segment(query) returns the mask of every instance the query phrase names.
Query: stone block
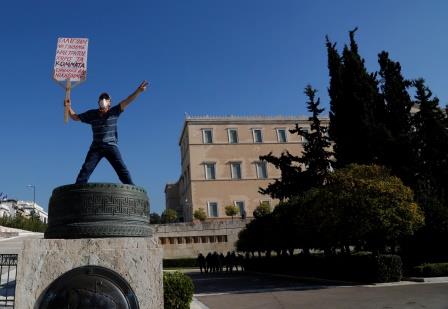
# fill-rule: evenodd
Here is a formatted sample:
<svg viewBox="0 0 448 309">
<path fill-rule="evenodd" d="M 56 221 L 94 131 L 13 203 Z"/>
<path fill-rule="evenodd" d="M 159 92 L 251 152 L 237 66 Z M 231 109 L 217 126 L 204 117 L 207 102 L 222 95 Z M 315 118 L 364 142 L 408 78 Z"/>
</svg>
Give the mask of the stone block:
<svg viewBox="0 0 448 309">
<path fill-rule="evenodd" d="M 37 239 L 25 241 L 23 249 L 19 254 L 18 261 L 18 268 L 16 288 L 16 309 L 28 309 L 39 308 L 38 300 L 44 295 L 51 283 L 69 271 L 82 266 L 97 266 L 104 267 L 113 271 L 127 281 L 133 291 L 141 309 L 158 309 L 163 307 L 162 250 L 153 237 L 139 238 L 109 238 L 87 239 Z"/>
</svg>

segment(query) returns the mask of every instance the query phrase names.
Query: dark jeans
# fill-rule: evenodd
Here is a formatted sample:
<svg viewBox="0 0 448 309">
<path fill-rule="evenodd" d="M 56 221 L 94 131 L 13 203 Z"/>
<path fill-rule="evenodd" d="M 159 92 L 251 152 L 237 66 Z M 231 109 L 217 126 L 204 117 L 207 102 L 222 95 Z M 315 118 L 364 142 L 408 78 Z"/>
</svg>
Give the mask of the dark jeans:
<svg viewBox="0 0 448 309">
<path fill-rule="evenodd" d="M 86 183 L 99 162 L 104 156 L 113 167 L 122 183 L 127 184 L 133 185 L 133 181 L 127 168 L 123 161 L 119 150 L 116 145 L 110 145 L 106 144 L 102 145 L 96 145 L 92 144 L 86 156 L 86 158 L 77 178 L 76 183 Z"/>
</svg>

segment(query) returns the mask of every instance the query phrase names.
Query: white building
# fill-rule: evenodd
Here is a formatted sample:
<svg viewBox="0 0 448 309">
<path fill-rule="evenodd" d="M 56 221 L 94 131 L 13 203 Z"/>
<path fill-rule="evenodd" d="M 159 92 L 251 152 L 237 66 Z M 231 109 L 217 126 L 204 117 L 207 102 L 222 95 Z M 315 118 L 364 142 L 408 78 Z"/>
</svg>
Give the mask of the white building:
<svg viewBox="0 0 448 309">
<path fill-rule="evenodd" d="M 12 216 L 13 213 L 15 213 L 15 211 L 13 207 L 13 202 L 12 204 L 11 200 L 4 200 L 0 201 L 0 217 L 7 217 Z"/>
<path fill-rule="evenodd" d="M 39 216 L 40 220 L 45 223 L 49 222 L 48 221 L 48 213 L 44 211 L 42 207 L 32 201 L 27 201 L 10 199 L 0 201 L 0 216 L 10 216 L 15 217 L 18 212 L 22 213 L 25 216 L 31 216 L 33 213 Z"/>
</svg>

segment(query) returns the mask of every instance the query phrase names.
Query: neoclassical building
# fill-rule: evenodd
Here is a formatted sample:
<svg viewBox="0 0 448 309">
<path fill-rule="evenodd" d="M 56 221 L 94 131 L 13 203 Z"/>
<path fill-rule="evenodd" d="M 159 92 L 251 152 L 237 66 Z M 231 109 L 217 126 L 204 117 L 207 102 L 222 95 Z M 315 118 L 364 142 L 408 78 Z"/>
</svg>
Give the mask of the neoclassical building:
<svg viewBox="0 0 448 309">
<path fill-rule="evenodd" d="M 224 208 L 228 205 L 236 205 L 240 211 L 240 216 L 244 213 L 250 218 L 253 214 L 253 210 L 263 202 L 275 206 L 278 201 L 270 199 L 270 197 L 259 193 L 259 187 L 263 188 L 280 176 L 279 171 L 269 164 L 259 159 L 260 155 L 265 155 L 271 152 L 277 156 L 286 151 L 299 156 L 302 151 L 305 140 L 296 134 L 289 133 L 289 129 L 294 128 L 296 123 L 305 130 L 311 129 L 308 117 L 290 116 L 267 117 L 263 116 L 244 117 L 236 116 L 217 117 L 211 116 L 186 116 L 179 142 L 181 156 L 181 174 L 177 183 L 167 184 L 165 188 L 166 200 L 166 208 L 176 210 L 180 218 L 187 222 L 192 221 L 194 211 L 202 207 L 210 220 L 227 218 Z M 329 118 L 321 118 L 322 125 L 326 126 L 329 122 Z"/>
</svg>

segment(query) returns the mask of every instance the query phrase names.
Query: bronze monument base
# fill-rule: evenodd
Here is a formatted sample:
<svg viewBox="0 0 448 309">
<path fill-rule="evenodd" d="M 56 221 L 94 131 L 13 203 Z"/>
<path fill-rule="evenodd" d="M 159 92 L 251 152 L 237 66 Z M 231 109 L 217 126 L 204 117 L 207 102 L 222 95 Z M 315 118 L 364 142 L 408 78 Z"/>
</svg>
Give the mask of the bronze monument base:
<svg viewBox="0 0 448 309">
<path fill-rule="evenodd" d="M 149 202 L 147 194 L 143 188 L 131 185 L 104 183 L 89 183 L 85 184 L 75 184 L 62 186 L 54 189 L 49 204 L 49 223 L 44 238 L 51 239 L 103 238 L 110 237 L 148 237 L 152 235 L 152 231 L 149 225 Z"/>
</svg>

